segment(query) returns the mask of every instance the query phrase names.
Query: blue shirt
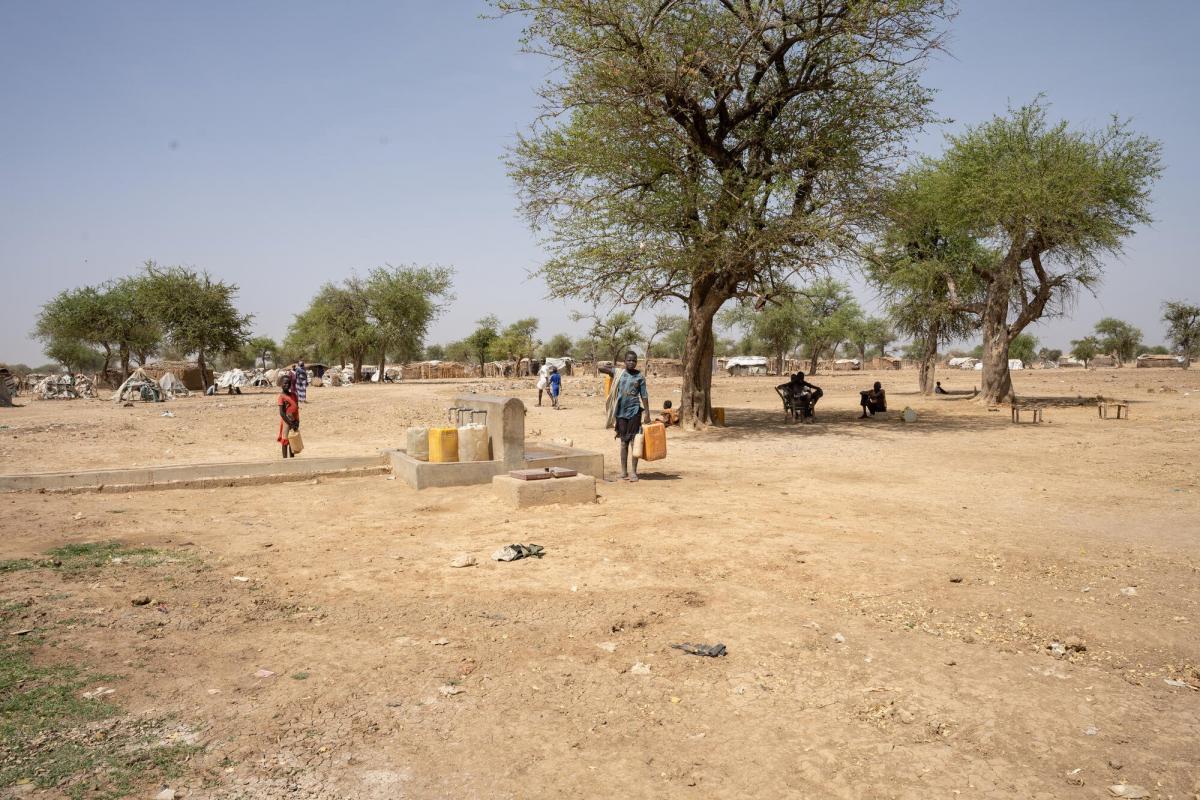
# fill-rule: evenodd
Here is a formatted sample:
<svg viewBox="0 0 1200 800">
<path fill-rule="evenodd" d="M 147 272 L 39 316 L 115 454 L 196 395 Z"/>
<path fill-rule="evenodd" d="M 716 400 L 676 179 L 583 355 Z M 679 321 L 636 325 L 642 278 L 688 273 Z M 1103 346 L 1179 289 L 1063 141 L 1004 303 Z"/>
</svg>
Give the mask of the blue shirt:
<svg viewBox="0 0 1200 800">
<path fill-rule="evenodd" d="M 628 371 L 623 372 L 615 388 L 617 395 L 615 417 L 623 419 L 637 418 L 642 413 L 642 404 L 641 400 L 645 400 L 645 407 L 649 407 L 647 386 L 643 375 L 639 372 L 632 372 Z"/>
<path fill-rule="evenodd" d="M 558 394 L 560 390 L 561 380 L 561 376 L 558 372 L 550 374 L 549 379 L 550 389 L 552 394 Z"/>
</svg>

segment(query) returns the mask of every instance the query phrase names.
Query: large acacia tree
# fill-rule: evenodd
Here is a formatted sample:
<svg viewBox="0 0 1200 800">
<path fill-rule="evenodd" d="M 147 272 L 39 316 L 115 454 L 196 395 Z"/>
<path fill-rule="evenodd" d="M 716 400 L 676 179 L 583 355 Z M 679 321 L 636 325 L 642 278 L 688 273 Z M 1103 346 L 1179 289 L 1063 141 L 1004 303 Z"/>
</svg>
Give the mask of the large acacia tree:
<svg viewBox="0 0 1200 800">
<path fill-rule="evenodd" d="M 943 0 L 627 0 L 494 0 L 499 11 L 526 14 L 525 49 L 548 56 L 558 67 L 542 90 L 546 112 L 511 152 L 510 163 L 523 211 L 552 254 L 542 271 L 553 296 L 578 296 L 599 306 L 681 300 L 688 312 L 681 413 L 685 426 L 710 422 L 714 316 L 730 299 L 771 295 L 795 273 L 834 260 L 850 248 L 870 212 L 866 198 L 901 155 L 905 137 L 929 120 L 930 93 L 918 83 L 923 58 L 939 45 L 938 33 L 947 16 Z"/>
<path fill-rule="evenodd" d="M 1102 275 L 1103 257 L 1121 253 L 1124 239 L 1149 220 L 1149 187 L 1161 172 L 1159 143 L 1132 133 L 1127 124 L 1116 120 L 1101 130 L 1071 130 L 1065 122 L 1049 123 L 1044 102 L 1040 99 L 949 139 L 949 148 L 941 159 L 928 165 L 931 194 L 936 198 L 938 218 L 957 233 L 973 236 L 1000 256 L 993 262 L 972 264 L 972 271 L 981 286 L 982 299 L 972 303 L 959 296 L 956 308 L 980 314 L 983 339 L 981 400 L 989 404 L 1013 398 L 1008 362 L 1010 344 L 1030 323 L 1064 311 L 1077 290 L 1094 288 Z"/>
</svg>

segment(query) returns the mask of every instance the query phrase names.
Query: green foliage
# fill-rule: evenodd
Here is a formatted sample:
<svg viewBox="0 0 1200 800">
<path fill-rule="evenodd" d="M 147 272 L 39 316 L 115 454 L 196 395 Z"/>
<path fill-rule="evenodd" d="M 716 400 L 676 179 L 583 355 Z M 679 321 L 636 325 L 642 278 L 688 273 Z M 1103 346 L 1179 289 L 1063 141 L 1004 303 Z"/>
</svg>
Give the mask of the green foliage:
<svg viewBox="0 0 1200 800">
<path fill-rule="evenodd" d="M 1072 348 L 1071 354 L 1073 358 L 1083 362 L 1086 367 L 1094 357 L 1102 353 L 1101 345 L 1098 339 L 1093 336 L 1088 336 L 1071 342 Z"/>
<path fill-rule="evenodd" d="M 499 337 L 499 319 L 493 315 L 489 315 L 477 321 L 477 327 L 463 342 L 470 357 L 482 368 L 487 362 L 494 344 Z"/>
<path fill-rule="evenodd" d="M 373 344 L 380 354 L 380 368 L 384 366 L 385 354 L 391 354 L 395 360 L 402 362 L 416 360 L 421 356 L 429 326 L 451 299 L 450 289 L 453 272 L 450 268 L 409 266 L 403 267 L 383 266 L 371 271 L 362 287 L 366 299 L 368 321 L 373 327 Z"/>
<path fill-rule="evenodd" d="M 830 278 L 821 278 L 798 292 L 795 302 L 797 310 L 797 336 L 809 359 L 809 371 L 815 373 L 821 356 L 831 347 L 835 346 L 848 338 L 850 330 L 862 318 L 862 311 L 846 285 Z"/>
<path fill-rule="evenodd" d="M 587 315 L 577 313 L 572 315 L 573 320 L 578 321 L 590 318 L 592 324 L 584 340 L 577 347 L 587 344 L 590 348 L 584 358 L 591 361 L 608 360 L 619 362 L 624 352 L 632 347 L 644 341 L 645 336 L 641 328 L 630 313 L 622 311 L 614 311 L 604 317 L 597 314 Z"/>
<path fill-rule="evenodd" d="M 44 349 L 46 355 L 61 365 L 67 371 L 74 373 L 98 371 L 102 369 L 105 363 L 105 358 L 102 353 L 78 340 L 68 339 L 51 339 Z"/>
<path fill-rule="evenodd" d="M 724 328 L 738 328 L 745 334 L 737 344 L 742 354 L 764 354 L 776 359 L 778 369 L 782 370 L 783 361 L 800 342 L 802 318 L 802 311 L 794 294 L 778 297 L 761 309 L 756 311 L 753 304 L 744 302 L 722 313 L 720 321 Z"/>
<path fill-rule="evenodd" d="M 474 359 L 471 348 L 466 341 L 455 341 L 446 345 L 444 351 L 444 359 L 451 361 L 465 363 L 473 363 Z"/>
<path fill-rule="evenodd" d="M 446 347 L 440 344 L 430 344 L 425 347 L 424 356 L 425 360 L 432 361 L 441 361 L 447 359 L 446 351 Z M 455 361 L 460 359 L 451 359 Z"/>
<path fill-rule="evenodd" d="M 543 356 L 552 357 L 560 357 L 568 355 L 572 352 L 573 344 L 569 336 L 560 333 L 553 336 L 546 342 L 542 345 L 541 352 Z"/>
<path fill-rule="evenodd" d="M 343 363 L 348 359 L 354 364 L 355 380 L 361 380 L 361 367 L 367 352 L 376 345 L 375 333 L 368 316 L 369 308 L 364 286 L 358 278 L 351 278 L 339 286 L 329 283 L 322 285 L 305 310 L 296 316 L 290 326 L 284 348 L 290 362 L 302 358 L 315 361 L 326 360 L 332 363 Z"/>
<path fill-rule="evenodd" d="M 147 306 L 158 321 L 171 345 L 186 354 L 196 354 L 198 363 L 202 370 L 206 367 L 206 355 L 239 351 L 248 339 L 251 316 L 240 314 L 234 304 L 238 286 L 213 279 L 208 273 L 180 266 L 162 267 L 148 261 L 140 290 Z"/>
<path fill-rule="evenodd" d="M 542 90 L 546 112 L 510 152 L 509 165 L 523 212 L 551 255 L 541 271 L 553 296 L 580 297 L 602 308 L 615 301 L 651 305 L 671 298 L 685 301 L 695 338 L 686 356 L 682 408 L 689 422 L 708 422 L 714 316 L 728 300 L 774 295 L 792 276 L 854 248 L 861 225 L 873 214 L 871 196 L 902 153 L 907 135 L 931 120 L 931 93 L 919 84 L 920 62 L 936 47 L 947 13 L 942 0 L 842 4 L 835 14 L 824 0 L 792 0 L 786 3 L 644 2 L 624 3 L 583 0 L 493 0 L 497 9 L 527 16 L 523 47 L 552 60 L 551 78 Z"/>
<path fill-rule="evenodd" d="M 1029 365 L 1034 361 L 1037 351 L 1038 340 L 1030 334 L 1026 333 L 1022 333 L 1014 337 L 1011 341 L 1009 347 L 1009 354 L 1010 358 L 1021 360 L 1024 364 Z"/>
<path fill-rule="evenodd" d="M 526 318 L 517 321 L 507 326 L 490 345 L 489 352 L 494 360 L 509 360 L 517 362 L 526 357 L 532 358 L 536 350 L 538 343 L 535 338 L 538 322 L 537 318 Z"/>
<path fill-rule="evenodd" d="M 1190 359 L 1200 356 L 1200 307 L 1183 301 L 1168 301 L 1163 303 L 1163 320 L 1167 325 L 1168 340 L 1176 352 Z"/>
<path fill-rule="evenodd" d="M 921 169 L 929 170 L 930 195 L 937 218 L 947 231 L 972 238 L 998 255 L 993 264 L 971 264 L 971 271 L 982 285 L 982 299 L 975 303 L 959 297 L 958 309 L 980 313 L 985 350 L 982 398 L 989 403 L 1012 395 L 1006 356 L 1010 340 L 1038 319 L 1063 313 L 1078 290 L 1094 287 L 1101 274 L 1103 257 L 1121 252 L 1123 242 L 1140 225 L 1149 223 L 1149 188 L 1161 173 L 1161 147 L 1157 142 L 1135 134 L 1119 119 L 1099 131 L 1072 131 L 1065 122 L 1049 123 L 1043 99 L 1033 102 L 949 139 L 949 147 L 942 159 L 926 162 Z"/>
<path fill-rule="evenodd" d="M 1142 345 L 1139 348 L 1140 353 L 1155 355 L 1167 355 L 1171 354 L 1171 350 L 1163 345 L 1148 346 Z"/>
<path fill-rule="evenodd" d="M 1037 356 L 1039 360 L 1057 363 L 1064 353 L 1059 349 L 1055 349 L 1041 348 L 1038 352 Z"/>
<path fill-rule="evenodd" d="M 1111 317 L 1106 317 L 1095 324 L 1096 337 L 1103 353 L 1114 355 L 1122 361 L 1130 361 L 1136 358 L 1142 337 L 1142 331 L 1131 324 Z"/>
<path fill-rule="evenodd" d="M 281 366 L 280 359 L 280 348 L 273 338 L 263 335 L 257 335 L 250 338 L 242 348 L 238 355 L 238 366 L 252 369 L 260 366 L 265 369 L 270 368 L 277 368 Z"/>
<path fill-rule="evenodd" d="M 982 298 L 982 285 L 975 272 L 975 267 L 991 265 L 996 256 L 968 233 L 958 229 L 947 219 L 939 204 L 937 170 L 929 164 L 903 174 L 886 196 L 878 247 L 867 256 L 867 276 L 886 304 L 891 322 L 900 334 L 912 337 L 917 360 L 935 359 L 941 345 L 970 336 L 979 327 L 978 316 L 970 306 Z M 880 354 L 885 356 L 886 342 L 881 342 Z"/>
</svg>

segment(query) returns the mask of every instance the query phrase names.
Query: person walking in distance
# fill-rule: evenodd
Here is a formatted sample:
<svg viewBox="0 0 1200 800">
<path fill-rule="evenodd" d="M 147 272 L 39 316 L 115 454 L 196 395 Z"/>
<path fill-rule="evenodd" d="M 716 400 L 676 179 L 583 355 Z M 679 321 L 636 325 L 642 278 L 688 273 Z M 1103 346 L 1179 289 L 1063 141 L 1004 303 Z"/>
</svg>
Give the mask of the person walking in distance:
<svg viewBox="0 0 1200 800">
<path fill-rule="evenodd" d="M 637 473 L 639 457 L 635 454 L 632 460 L 632 472 L 627 469 L 630 445 L 641 431 L 642 422 L 650 423 L 650 410 L 647 386 L 644 376 L 637 370 L 638 356 L 631 350 L 626 352 L 624 360 L 624 369 L 618 372 L 615 366 L 610 365 L 600 366 L 599 371 L 614 377 L 611 399 L 615 418 L 616 438 L 620 439 L 620 479 L 635 482 L 639 480 Z"/>
</svg>

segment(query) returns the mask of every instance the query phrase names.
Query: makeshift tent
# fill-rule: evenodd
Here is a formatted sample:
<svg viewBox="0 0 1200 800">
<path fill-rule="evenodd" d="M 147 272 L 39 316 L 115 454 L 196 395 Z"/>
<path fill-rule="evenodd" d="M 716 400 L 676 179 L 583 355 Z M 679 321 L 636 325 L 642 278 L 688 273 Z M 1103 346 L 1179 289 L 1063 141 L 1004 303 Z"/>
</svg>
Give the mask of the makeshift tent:
<svg viewBox="0 0 1200 800">
<path fill-rule="evenodd" d="M 143 368 L 138 368 L 117 388 L 112 397 L 113 402 L 120 402 L 128 400 L 141 400 L 149 402 L 160 402 L 164 399 L 162 390 L 157 380 L 149 376 Z"/>
<path fill-rule="evenodd" d="M 245 373 L 240 369 L 235 368 L 227 371 L 218 376 L 215 384 L 218 389 L 227 389 L 232 388 L 239 389 L 247 384 L 247 379 Z"/>
<path fill-rule="evenodd" d="M 761 356 L 736 356 L 719 360 L 718 363 L 724 362 L 723 366 L 729 375 L 768 375 L 768 358 Z"/>
<path fill-rule="evenodd" d="M 172 372 L 166 372 L 158 379 L 158 383 L 164 398 L 169 399 L 188 396 L 190 393 L 182 381 L 177 378 Z"/>
<path fill-rule="evenodd" d="M 36 399 L 48 400 L 61 399 L 95 398 L 94 382 L 82 374 L 74 375 L 64 373 L 58 376 L 52 375 L 42 378 L 33 388 L 33 394 Z"/>
</svg>

